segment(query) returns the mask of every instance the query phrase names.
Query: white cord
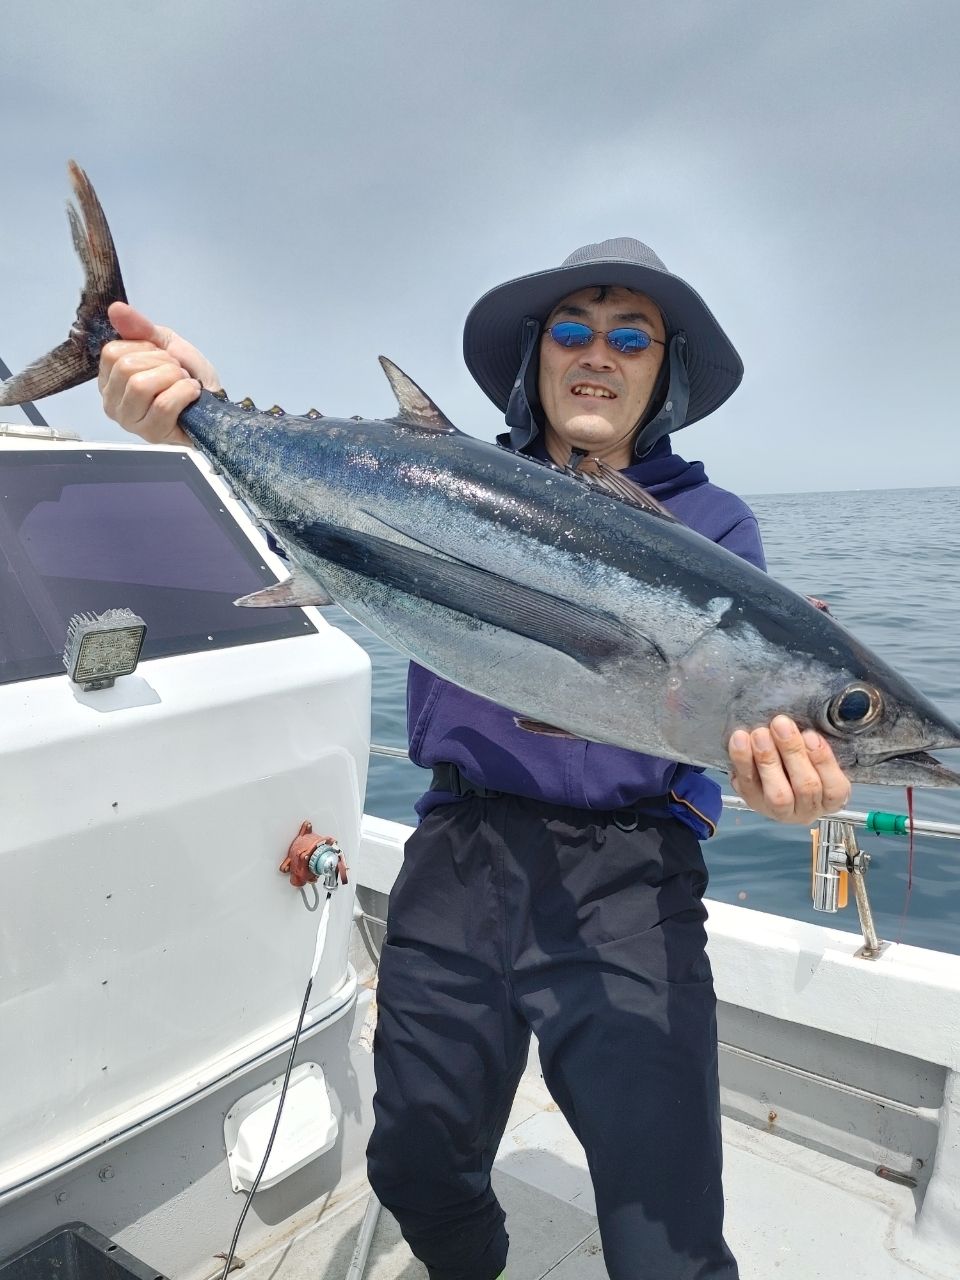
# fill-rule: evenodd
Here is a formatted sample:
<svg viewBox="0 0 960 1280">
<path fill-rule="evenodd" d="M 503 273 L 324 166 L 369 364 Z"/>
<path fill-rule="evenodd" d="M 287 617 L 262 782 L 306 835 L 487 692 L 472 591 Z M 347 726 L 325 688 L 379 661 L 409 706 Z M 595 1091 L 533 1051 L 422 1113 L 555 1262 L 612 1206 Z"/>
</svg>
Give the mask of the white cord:
<svg viewBox="0 0 960 1280">
<path fill-rule="evenodd" d="M 328 891 L 322 910 L 317 932 L 316 946 L 310 976 L 311 982 L 316 979 L 326 940 L 330 910 L 331 895 Z"/>
<path fill-rule="evenodd" d="M 292 1069 L 314 980 L 318 971 L 326 940 L 332 892 L 328 890 L 318 925 L 316 945 L 310 976 L 305 991 L 298 1021 L 288 1057 L 276 1115 L 260 1167 L 249 1190 L 224 1262 L 220 1280 L 225 1280 L 231 1268 L 240 1233 L 247 1213 L 267 1165 L 278 1129 Z"/>
</svg>

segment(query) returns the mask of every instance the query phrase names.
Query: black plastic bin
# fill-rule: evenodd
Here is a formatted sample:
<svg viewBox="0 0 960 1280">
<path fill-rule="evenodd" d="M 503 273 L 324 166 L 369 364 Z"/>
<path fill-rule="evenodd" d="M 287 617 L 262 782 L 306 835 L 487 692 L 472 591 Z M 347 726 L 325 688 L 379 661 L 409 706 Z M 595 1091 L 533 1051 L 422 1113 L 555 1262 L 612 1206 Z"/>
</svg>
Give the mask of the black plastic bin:
<svg viewBox="0 0 960 1280">
<path fill-rule="evenodd" d="M 142 1262 L 86 1224 L 75 1222 L 61 1226 L 0 1263 L 0 1280 L 169 1280 L 155 1269 Z"/>
</svg>

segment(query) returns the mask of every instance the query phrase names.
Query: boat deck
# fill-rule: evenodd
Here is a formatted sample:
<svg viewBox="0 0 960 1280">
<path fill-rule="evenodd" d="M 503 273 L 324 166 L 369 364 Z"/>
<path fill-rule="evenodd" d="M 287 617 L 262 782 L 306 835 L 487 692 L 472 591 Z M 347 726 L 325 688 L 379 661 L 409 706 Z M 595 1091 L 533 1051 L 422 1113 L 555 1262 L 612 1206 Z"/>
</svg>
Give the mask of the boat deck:
<svg viewBox="0 0 960 1280">
<path fill-rule="evenodd" d="M 873 1173 L 765 1131 L 724 1118 L 728 1241 L 738 1257 L 743 1280 L 834 1280 L 870 1275 L 871 1280 L 955 1279 L 957 1268 L 930 1270 L 928 1263 L 905 1257 L 893 1240 L 898 1223 L 908 1230 L 914 1216 L 913 1194 L 908 1188 L 881 1180 Z M 540 1080 L 530 1071 L 522 1082 L 493 1175 L 497 1193 L 507 1213 L 511 1242 L 507 1280 L 606 1280 L 591 1185 L 582 1150 Z M 347 1275 L 366 1204 L 366 1188 L 360 1186 L 354 1197 L 326 1207 L 292 1242 L 247 1262 L 244 1274 L 253 1280 L 341 1280 Z M 382 1211 L 364 1274 L 365 1280 L 423 1280 L 427 1271 L 412 1258 L 390 1213 Z M 817 1238 L 811 1238 L 811 1224 L 816 1224 Z"/>
</svg>

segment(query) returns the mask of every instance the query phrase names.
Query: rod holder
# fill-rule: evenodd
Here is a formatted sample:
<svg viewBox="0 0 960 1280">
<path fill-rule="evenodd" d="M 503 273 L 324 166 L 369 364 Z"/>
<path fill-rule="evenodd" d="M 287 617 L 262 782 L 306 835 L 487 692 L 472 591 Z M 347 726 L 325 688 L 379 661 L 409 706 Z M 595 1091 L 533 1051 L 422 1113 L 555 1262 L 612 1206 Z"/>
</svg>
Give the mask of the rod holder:
<svg viewBox="0 0 960 1280">
<path fill-rule="evenodd" d="M 813 863 L 812 894 L 814 911 L 833 913 L 847 906 L 849 882 L 852 878 L 855 900 L 864 940 L 863 945 L 857 953 L 858 958 L 875 959 L 881 954 L 884 945 L 878 937 L 866 886 L 866 873 L 870 860 L 869 855 L 859 848 L 853 823 L 835 817 L 821 819 L 811 833 L 813 844 Z"/>
<path fill-rule="evenodd" d="M 847 889 L 849 872 L 847 842 L 844 830 L 847 824 L 835 818 L 823 818 L 811 832 L 813 844 L 812 898 L 814 911 L 833 913 L 847 906 Z"/>
</svg>

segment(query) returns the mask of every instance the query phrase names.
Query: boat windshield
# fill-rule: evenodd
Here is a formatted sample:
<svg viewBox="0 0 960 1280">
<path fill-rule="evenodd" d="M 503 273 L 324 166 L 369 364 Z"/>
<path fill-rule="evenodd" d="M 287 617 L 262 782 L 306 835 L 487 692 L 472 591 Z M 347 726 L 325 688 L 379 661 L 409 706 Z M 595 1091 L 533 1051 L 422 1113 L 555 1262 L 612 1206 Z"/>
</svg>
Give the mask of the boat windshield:
<svg viewBox="0 0 960 1280">
<path fill-rule="evenodd" d="M 71 615 L 127 607 L 148 624 L 142 659 L 217 649 L 313 633 L 317 629 L 299 608 L 241 609 L 232 601 L 278 580 L 187 453 L 58 448 L 54 450 L 0 450 L 0 683 L 63 674 L 62 654 Z"/>
</svg>

